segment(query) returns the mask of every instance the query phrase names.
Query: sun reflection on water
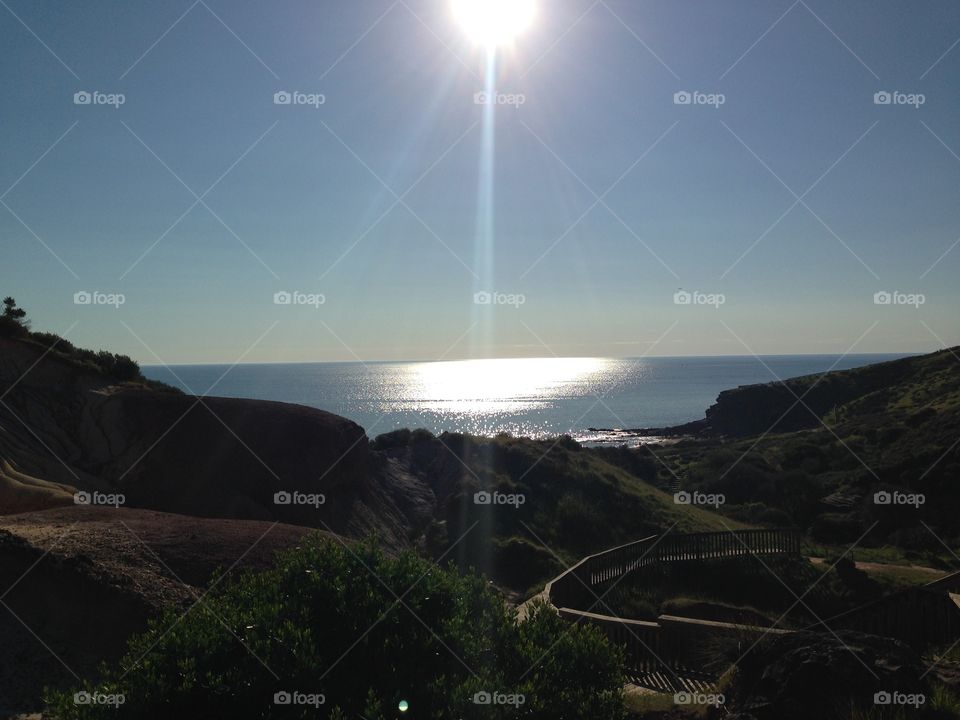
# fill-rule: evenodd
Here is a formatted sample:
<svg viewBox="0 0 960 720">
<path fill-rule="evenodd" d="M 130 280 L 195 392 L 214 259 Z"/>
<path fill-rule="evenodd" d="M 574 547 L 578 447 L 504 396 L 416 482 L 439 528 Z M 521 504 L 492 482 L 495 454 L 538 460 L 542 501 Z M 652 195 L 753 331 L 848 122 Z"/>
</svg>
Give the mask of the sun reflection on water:
<svg viewBox="0 0 960 720">
<path fill-rule="evenodd" d="M 453 412 L 467 414 L 482 414 L 492 412 L 515 412 L 549 405 L 551 398 L 559 394 L 579 394 L 586 391 L 602 375 L 609 361 L 602 358 L 533 358 L 521 359 L 472 360 L 422 363 L 411 366 L 405 380 L 404 396 L 409 399 L 412 408 L 422 411 Z"/>
</svg>

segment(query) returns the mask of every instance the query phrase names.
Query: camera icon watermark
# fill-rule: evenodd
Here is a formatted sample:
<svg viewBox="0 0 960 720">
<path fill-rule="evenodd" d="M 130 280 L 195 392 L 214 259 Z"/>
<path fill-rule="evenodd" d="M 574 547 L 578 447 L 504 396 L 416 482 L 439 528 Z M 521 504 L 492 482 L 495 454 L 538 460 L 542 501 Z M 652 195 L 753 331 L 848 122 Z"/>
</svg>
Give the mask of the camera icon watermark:
<svg viewBox="0 0 960 720">
<path fill-rule="evenodd" d="M 906 93 L 899 91 L 879 91 L 874 94 L 873 101 L 875 105 L 911 106 L 915 109 L 919 109 L 926 101 L 926 96 L 921 93 Z"/>
<path fill-rule="evenodd" d="M 125 504 L 125 495 L 120 493 L 104 493 L 97 491 L 80 491 L 74 494 L 73 499 L 75 505 L 101 506 L 105 506 L 117 508 Z"/>
<path fill-rule="evenodd" d="M 475 105 L 488 106 L 496 106 L 500 105 L 507 106 L 512 106 L 518 109 L 526 103 L 526 95 L 518 93 L 506 93 L 481 91 L 474 93 L 473 100 Z"/>
<path fill-rule="evenodd" d="M 697 291 L 690 292 L 683 290 L 678 290 L 673 297 L 673 301 L 675 305 L 684 306 L 709 306 L 718 309 L 726 303 L 727 299 L 725 295 L 720 293 L 705 293 Z"/>
<path fill-rule="evenodd" d="M 698 91 L 684 91 L 675 92 L 673 96 L 673 104 L 678 105 L 709 106 L 717 109 L 726 103 L 726 96 L 721 93 L 706 93 Z"/>
<path fill-rule="evenodd" d="M 526 502 L 525 494 L 508 494 L 497 492 L 480 491 L 474 494 L 473 499 L 475 505 L 512 506 L 517 509 Z"/>
<path fill-rule="evenodd" d="M 898 491 L 877 491 L 872 498 L 875 505 L 884 506 L 911 506 L 916 509 L 925 504 L 926 500 L 925 495 L 921 493 L 905 493 Z"/>
<path fill-rule="evenodd" d="M 275 105 L 294 106 L 306 106 L 318 109 L 326 103 L 326 95 L 319 93 L 306 93 L 299 91 L 277 91 L 272 98 Z"/>
<path fill-rule="evenodd" d="M 527 302 L 526 296 L 522 294 L 481 291 L 474 294 L 473 301 L 475 305 L 490 306 L 510 306 L 517 309 Z"/>
<path fill-rule="evenodd" d="M 317 493 L 313 494 L 296 491 L 280 491 L 274 494 L 274 505 L 281 505 L 304 506 L 311 506 L 317 509 L 327 501 L 325 495 Z"/>
<path fill-rule="evenodd" d="M 93 705 L 111 707 L 117 709 L 127 701 L 124 693 L 104 693 L 97 691 L 92 692 L 88 691 L 81 691 L 74 694 L 73 699 L 74 705 L 79 706 L 89 706 Z"/>
<path fill-rule="evenodd" d="M 297 691 L 279 691 L 273 695 L 273 701 L 275 705 L 288 706 L 309 706 L 317 708 L 325 704 L 326 700 L 325 695 L 320 693 L 305 693 Z"/>
<path fill-rule="evenodd" d="M 127 101 L 124 94 L 120 93 L 106 93 L 99 91 L 88 91 L 82 90 L 74 93 L 72 102 L 76 105 L 111 106 L 116 110 Z"/>
<path fill-rule="evenodd" d="M 698 705 L 719 707 L 725 704 L 725 695 L 718 693 L 708 693 L 698 692 L 682 691 L 674 694 L 674 703 L 677 705 Z"/>
<path fill-rule="evenodd" d="M 678 505 L 684 505 L 707 506 L 718 508 L 725 503 L 725 495 L 721 493 L 709 494 L 696 491 L 692 492 L 685 491 L 681 491 L 674 494 L 674 503 Z"/>
<path fill-rule="evenodd" d="M 98 291 L 79 291 L 73 294 L 73 302 L 75 305 L 94 306 L 109 306 L 117 309 L 126 303 L 126 296 L 121 293 L 106 293 Z"/>
<path fill-rule="evenodd" d="M 274 294 L 273 299 L 273 304 L 281 306 L 307 306 L 317 308 L 325 304 L 327 300 L 325 295 L 317 293 L 306 293 L 298 291 L 281 291 Z"/>
<path fill-rule="evenodd" d="M 884 706 L 911 706 L 916 709 L 925 704 L 926 698 L 924 694 L 918 693 L 904 693 L 897 691 L 879 691 L 873 695 L 874 704 Z"/>
<path fill-rule="evenodd" d="M 518 708 L 526 703 L 526 699 L 524 694 L 516 693 L 505 693 L 497 691 L 490 692 L 486 691 L 478 691 L 473 696 L 473 703 L 479 705 L 494 705 L 511 706 Z"/>
<path fill-rule="evenodd" d="M 875 305 L 888 306 L 908 306 L 917 309 L 926 304 L 927 299 L 925 295 L 920 293 L 906 293 L 898 291 L 879 291 L 874 294 L 873 300 Z"/>
</svg>

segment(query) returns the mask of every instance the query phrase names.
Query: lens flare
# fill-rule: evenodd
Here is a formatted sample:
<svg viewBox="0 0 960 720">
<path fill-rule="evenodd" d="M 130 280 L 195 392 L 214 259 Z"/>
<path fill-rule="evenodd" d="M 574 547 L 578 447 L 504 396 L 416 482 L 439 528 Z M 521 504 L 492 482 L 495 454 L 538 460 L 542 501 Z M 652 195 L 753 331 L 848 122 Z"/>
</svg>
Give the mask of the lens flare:
<svg viewBox="0 0 960 720">
<path fill-rule="evenodd" d="M 530 26 L 536 15 L 536 0 L 453 0 L 454 16 L 473 41 L 491 48 L 510 42 Z"/>
</svg>

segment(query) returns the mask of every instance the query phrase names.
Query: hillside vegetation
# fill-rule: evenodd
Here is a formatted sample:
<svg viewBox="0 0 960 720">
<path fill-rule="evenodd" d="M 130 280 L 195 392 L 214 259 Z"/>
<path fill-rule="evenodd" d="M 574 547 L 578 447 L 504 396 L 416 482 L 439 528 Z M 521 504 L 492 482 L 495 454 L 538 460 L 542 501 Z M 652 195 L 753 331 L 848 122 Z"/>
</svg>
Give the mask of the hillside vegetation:
<svg viewBox="0 0 960 720">
<path fill-rule="evenodd" d="M 99 373 L 118 382 L 132 382 L 155 389 L 160 389 L 179 394 L 180 390 L 161 382 L 148 379 L 142 374 L 138 363 L 126 355 L 117 354 L 104 350 L 95 351 L 77 347 L 63 337 L 53 333 L 32 331 L 24 309 L 17 306 L 16 300 L 9 296 L 3 299 L 3 309 L 0 313 L 0 338 L 11 338 L 43 348 L 45 352 L 73 364 L 79 368 Z"/>
<path fill-rule="evenodd" d="M 890 544 L 932 561 L 946 552 L 942 542 L 951 544 L 960 534 L 960 356 L 954 349 L 820 376 L 802 377 L 775 384 L 751 386 L 725 392 L 707 413 L 708 430 L 706 439 L 689 440 L 656 450 L 664 464 L 658 473 L 661 486 L 680 480 L 683 487 L 726 495 L 725 513 L 739 519 L 774 524 L 794 524 L 809 530 L 812 540 L 826 544 L 851 543 L 877 522 L 863 543 L 866 547 Z"/>
<path fill-rule="evenodd" d="M 413 431 L 402 430 L 378 437 L 371 445 L 376 451 L 430 485 L 438 500 L 434 517 L 424 532 L 424 542 L 434 557 L 459 540 L 455 556 L 462 564 L 477 567 L 508 587 L 522 589 L 556 575 L 584 555 L 664 531 L 685 532 L 717 531 L 742 525 L 697 507 L 676 504 L 672 495 L 650 484 L 657 476 L 656 461 L 648 452 L 619 449 L 587 449 L 568 438 L 533 440 L 502 435 L 494 438 L 445 433 L 436 438 L 425 430 Z M 489 492 L 491 504 L 478 504 L 477 492 Z"/>
<path fill-rule="evenodd" d="M 198 609 L 184 616 L 172 610 L 130 643 L 129 653 L 100 679 L 52 695 L 48 715 L 55 719 L 110 718 L 314 718 L 386 720 L 407 713 L 416 718 L 508 718 L 520 716 L 534 720 L 623 717 L 621 655 L 590 627 L 569 625 L 541 604 L 524 623 L 516 624 L 498 596 L 478 577 L 461 575 L 405 553 L 393 560 L 368 545 L 352 549 L 335 541 L 307 540 L 296 550 L 282 554 L 274 570 L 248 574 L 212 591 Z M 79 705 L 73 700 L 78 691 L 117 701 Z M 481 700 L 496 694 L 497 702 Z"/>
</svg>

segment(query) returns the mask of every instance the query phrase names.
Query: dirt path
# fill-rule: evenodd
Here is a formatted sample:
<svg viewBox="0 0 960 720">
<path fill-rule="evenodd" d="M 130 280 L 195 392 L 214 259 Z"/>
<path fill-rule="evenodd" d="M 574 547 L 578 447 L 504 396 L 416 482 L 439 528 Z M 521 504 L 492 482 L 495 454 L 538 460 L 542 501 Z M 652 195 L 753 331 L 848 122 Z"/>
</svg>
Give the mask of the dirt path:
<svg viewBox="0 0 960 720">
<path fill-rule="evenodd" d="M 891 563 L 863 562 L 855 562 L 855 567 L 858 569 L 868 573 L 887 573 L 901 571 L 909 571 L 927 574 L 930 576 L 930 580 L 935 580 L 948 574 L 948 571 L 932 568 L 927 566 L 913 565 L 903 565 Z M 826 558 L 820 557 L 809 557 L 808 559 L 815 565 L 823 565 L 828 564 Z"/>
</svg>

